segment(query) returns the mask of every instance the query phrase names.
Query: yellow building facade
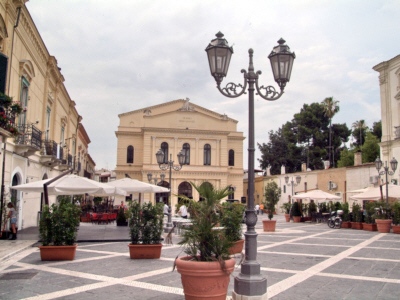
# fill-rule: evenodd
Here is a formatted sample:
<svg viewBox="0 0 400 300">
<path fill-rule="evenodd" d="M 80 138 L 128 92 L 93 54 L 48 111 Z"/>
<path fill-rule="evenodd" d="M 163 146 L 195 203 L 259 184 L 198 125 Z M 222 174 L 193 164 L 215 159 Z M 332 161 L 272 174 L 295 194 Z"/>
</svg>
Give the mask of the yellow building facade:
<svg viewBox="0 0 400 300">
<path fill-rule="evenodd" d="M 212 184 L 216 189 L 231 186 L 234 192 L 230 197 L 238 200 L 243 194 L 243 133 L 237 131 L 237 121 L 228 117 L 195 104 L 186 99 L 179 99 L 172 101 L 128 112 L 119 115 L 120 122 L 116 134 L 118 140 L 117 145 L 117 164 L 115 172 L 118 179 L 128 176 L 137 180 L 148 182 L 148 174 L 151 173 L 153 184 L 156 177 L 158 185 L 169 187 L 169 170 L 162 171 L 157 163 L 156 154 L 160 148 L 165 152 L 165 161 L 174 161 L 174 166 L 179 166 L 177 155 L 182 149 L 185 154 L 185 163 L 179 171 L 171 170 L 171 203 L 173 207 L 178 201 L 178 196 L 183 194 L 196 200 L 200 197 L 190 185 L 190 181 L 198 185 L 206 182 Z M 167 194 L 143 195 L 145 201 L 151 201 L 167 202 Z M 164 174 L 164 181 L 160 180 Z M 134 195 L 135 199 L 139 195 Z"/>
</svg>

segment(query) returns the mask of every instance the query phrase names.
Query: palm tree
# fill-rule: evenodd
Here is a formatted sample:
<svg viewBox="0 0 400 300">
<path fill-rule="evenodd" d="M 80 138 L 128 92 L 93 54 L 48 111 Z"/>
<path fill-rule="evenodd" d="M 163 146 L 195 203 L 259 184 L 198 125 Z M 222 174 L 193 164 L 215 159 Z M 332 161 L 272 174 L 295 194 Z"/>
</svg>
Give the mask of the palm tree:
<svg viewBox="0 0 400 300">
<path fill-rule="evenodd" d="M 338 112 L 339 112 L 339 102 L 338 100 L 334 100 L 333 97 L 326 97 L 321 103 L 323 107 L 325 116 L 329 117 L 329 153 L 329 164 L 331 164 L 331 156 L 332 144 L 331 146 L 332 140 L 332 125 L 331 121 L 334 115 Z"/>
<path fill-rule="evenodd" d="M 368 128 L 366 124 L 365 125 L 365 120 L 358 120 L 360 121 L 356 121 L 352 124 L 353 132 L 353 136 L 358 140 L 357 143 L 358 146 L 361 150 L 362 142 L 362 138 L 365 134 L 366 129 Z M 355 133 L 359 133 L 359 140 L 354 133 Z"/>
</svg>

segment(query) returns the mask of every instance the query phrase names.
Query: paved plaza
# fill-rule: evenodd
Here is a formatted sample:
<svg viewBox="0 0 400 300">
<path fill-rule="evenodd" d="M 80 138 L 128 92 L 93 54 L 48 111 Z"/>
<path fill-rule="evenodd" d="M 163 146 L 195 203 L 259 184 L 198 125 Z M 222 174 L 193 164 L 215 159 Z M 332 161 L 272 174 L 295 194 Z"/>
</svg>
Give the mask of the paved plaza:
<svg viewBox="0 0 400 300">
<path fill-rule="evenodd" d="M 128 229 L 110 225 L 82 224 L 78 236 L 79 244 L 74 261 L 42 262 L 37 247 L 37 230 L 22 230 L 17 241 L 0 240 L 0 299 L 127 299 L 158 299 L 167 300 L 184 299 L 179 273 L 172 270 L 175 257 L 184 253 L 177 243 L 179 236 L 175 234 L 172 245 L 164 245 L 161 258 L 157 260 L 130 260 L 128 250 Z M 349 229 L 330 229 L 326 224 L 304 223 L 285 223 L 283 216 L 277 216 L 277 229 L 275 233 L 263 233 L 260 220 L 256 227 L 258 234 L 258 252 L 257 259 L 261 266 L 261 272 L 267 278 L 268 292 L 268 299 L 276 300 L 281 299 L 400 299 L 400 235 Z M 231 278 L 227 299 L 231 299 L 234 277 L 241 270 L 239 265 Z M 236 255 L 236 262 L 240 262 L 241 257 Z M 264 213 L 259 219 L 267 218 Z"/>
</svg>

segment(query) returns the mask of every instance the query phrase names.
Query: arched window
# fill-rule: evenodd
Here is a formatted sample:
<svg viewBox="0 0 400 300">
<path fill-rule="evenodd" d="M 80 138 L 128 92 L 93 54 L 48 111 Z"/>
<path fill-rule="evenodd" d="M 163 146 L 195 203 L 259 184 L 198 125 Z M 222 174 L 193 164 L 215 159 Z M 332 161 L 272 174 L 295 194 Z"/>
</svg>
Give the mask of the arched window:
<svg viewBox="0 0 400 300">
<path fill-rule="evenodd" d="M 190 145 L 188 143 L 184 143 L 183 146 L 182 151 L 183 149 L 183 153 L 185 156 L 184 164 L 189 165 L 190 165 Z"/>
<path fill-rule="evenodd" d="M 188 198 L 193 199 L 192 194 L 192 187 L 189 182 L 186 182 L 186 181 L 179 184 L 178 189 L 178 193 L 179 195 L 183 195 L 187 197 Z M 179 202 L 181 201 L 180 197 L 179 199 L 178 198 Z"/>
<path fill-rule="evenodd" d="M 204 165 L 211 165 L 211 146 L 209 144 L 205 144 L 204 147 Z"/>
<path fill-rule="evenodd" d="M 133 163 L 134 159 L 134 147 L 131 145 L 130 144 L 127 148 L 127 163 Z"/>
<path fill-rule="evenodd" d="M 164 159 L 163 163 L 168 163 L 169 153 L 169 148 L 168 143 L 164 142 L 161 145 L 161 150 L 163 151 L 164 155 Z"/>
<path fill-rule="evenodd" d="M 235 162 L 234 161 L 234 157 L 235 155 L 234 150 L 230 149 L 228 155 L 228 165 L 230 166 L 234 166 Z"/>
</svg>

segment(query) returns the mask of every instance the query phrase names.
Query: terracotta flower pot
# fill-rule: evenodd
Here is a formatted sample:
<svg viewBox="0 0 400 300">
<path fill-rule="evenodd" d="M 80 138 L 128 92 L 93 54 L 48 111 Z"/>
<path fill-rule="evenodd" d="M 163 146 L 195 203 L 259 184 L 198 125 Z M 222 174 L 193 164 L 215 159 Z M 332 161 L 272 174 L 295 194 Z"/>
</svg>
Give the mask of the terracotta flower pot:
<svg viewBox="0 0 400 300">
<path fill-rule="evenodd" d="M 293 222 L 297 223 L 300 222 L 301 222 L 301 216 L 293 216 Z"/>
<path fill-rule="evenodd" d="M 363 230 L 368 231 L 377 231 L 377 224 L 373 223 L 362 223 L 363 229 Z"/>
<path fill-rule="evenodd" d="M 392 232 L 396 234 L 400 234 L 400 225 L 392 225 Z"/>
<path fill-rule="evenodd" d="M 212 299 L 215 300 L 225 300 L 227 295 L 227 291 L 230 279 L 230 274 L 234 271 L 235 261 L 233 258 L 225 261 L 225 270 L 221 270 L 221 266 L 218 261 L 206 262 L 192 261 L 190 256 L 176 258 L 176 266 L 177 270 L 181 275 L 182 284 L 186 300 Z"/>
<path fill-rule="evenodd" d="M 128 247 L 129 247 L 130 257 L 132 259 L 159 259 L 161 255 L 162 245 L 163 244 L 145 244 L 147 245 L 139 244 L 129 244 Z"/>
<path fill-rule="evenodd" d="M 285 214 L 285 218 L 286 222 L 290 222 L 290 214 Z"/>
<path fill-rule="evenodd" d="M 262 221 L 263 223 L 263 231 L 266 232 L 275 232 L 276 224 L 276 220 L 264 220 Z"/>
<path fill-rule="evenodd" d="M 40 256 L 42 261 L 53 261 L 70 260 L 74 260 L 75 255 L 77 246 L 77 244 L 73 244 L 75 245 L 65 246 L 37 246 L 40 250 Z"/>
<path fill-rule="evenodd" d="M 377 224 L 377 228 L 378 232 L 383 233 L 389 233 L 390 231 L 392 220 L 390 219 L 376 219 L 375 221 Z"/>
<path fill-rule="evenodd" d="M 234 242 L 233 246 L 229 249 L 229 253 L 232 255 L 234 254 L 241 253 L 243 250 L 244 243 L 244 239 L 240 239 L 242 240 L 239 240 L 235 242 Z"/>
</svg>

